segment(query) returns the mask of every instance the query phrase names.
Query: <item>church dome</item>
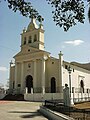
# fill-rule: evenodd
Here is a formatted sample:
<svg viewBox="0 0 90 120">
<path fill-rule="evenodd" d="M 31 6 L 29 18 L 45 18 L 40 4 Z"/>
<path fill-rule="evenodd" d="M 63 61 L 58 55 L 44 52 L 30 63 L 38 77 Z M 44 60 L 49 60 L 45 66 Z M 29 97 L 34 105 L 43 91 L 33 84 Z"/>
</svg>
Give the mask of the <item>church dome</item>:
<svg viewBox="0 0 90 120">
<path fill-rule="evenodd" d="M 39 27 L 36 23 L 36 19 L 34 18 L 32 18 L 30 23 L 27 28 L 27 31 L 31 31 L 32 30 L 40 28 Z"/>
</svg>

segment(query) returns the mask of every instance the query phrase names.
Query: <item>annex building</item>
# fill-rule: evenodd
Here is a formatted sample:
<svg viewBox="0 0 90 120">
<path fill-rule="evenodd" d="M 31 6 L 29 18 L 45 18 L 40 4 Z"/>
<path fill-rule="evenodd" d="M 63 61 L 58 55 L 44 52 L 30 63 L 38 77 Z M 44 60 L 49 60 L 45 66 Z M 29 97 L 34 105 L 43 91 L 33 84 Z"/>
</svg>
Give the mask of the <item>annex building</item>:
<svg viewBox="0 0 90 120">
<path fill-rule="evenodd" d="M 73 99 L 78 100 L 84 99 L 85 97 L 88 98 L 90 97 L 89 95 L 90 91 L 90 69 L 86 69 L 88 68 L 80 64 L 74 63 L 70 63 L 63 60 L 63 55 L 61 51 L 60 52 L 58 55 L 58 59 L 54 57 L 50 56 L 50 54 L 49 52 L 44 50 L 44 31 L 42 23 L 41 22 L 38 26 L 36 23 L 35 19 L 31 19 L 31 21 L 28 26 L 26 30 L 25 28 L 21 34 L 21 50 L 14 56 L 15 62 L 15 63 L 10 62 L 10 77 L 9 92 L 15 94 L 24 94 L 24 96 L 26 100 L 39 101 L 43 99 L 63 99 L 63 88 L 67 83 L 71 90 L 72 91 L 70 91 L 72 95 L 71 95 Z"/>
</svg>

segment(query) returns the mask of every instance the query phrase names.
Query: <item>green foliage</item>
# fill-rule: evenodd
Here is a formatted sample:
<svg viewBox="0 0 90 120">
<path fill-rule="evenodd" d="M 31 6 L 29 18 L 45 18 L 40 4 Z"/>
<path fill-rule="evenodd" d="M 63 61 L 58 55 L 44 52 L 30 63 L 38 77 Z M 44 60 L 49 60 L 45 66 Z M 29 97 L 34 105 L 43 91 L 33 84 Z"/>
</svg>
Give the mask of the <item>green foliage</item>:
<svg viewBox="0 0 90 120">
<path fill-rule="evenodd" d="M 90 8 L 89 6 L 88 15 L 89 21 L 90 23 Z"/>
<path fill-rule="evenodd" d="M 53 19 L 56 23 L 56 25 L 60 25 L 58 26 L 63 27 L 64 31 L 66 31 L 71 27 L 74 25 L 76 25 L 77 22 L 84 23 L 85 16 L 84 15 L 84 2 L 81 0 L 63 0 L 61 3 L 61 0 L 47 0 L 49 5 L 50 3 L 52 6 L 53 8 L 54 6 L 54 11 L 52 12 L 53 14 Z"/>
<path fill-rule="evenodd" d="M 19 11 L 20 11 L 20 13 L 24 16 L 31 18 L 33 18 L 33 17 L 38 19 L 39 23 L 40 22 L 44 20 L 41 16 L 36 9 L 35 10 L 31 4 L 31 2 L 25 2 L 25 0 L 7 0 L 8 4 L 8 7 L 14 11 L 14 12 Z"/>
<path fill-rule="evenodd" d="M 90 21 L 90 0 L 87 0 L 88 4 L 89 2 L 89 8 L 88 13 L 89 23 Z"/>
<path fill-rule="evenodd" d="M 84 1 L 88 1 L 87 2 L 89 6 L 88 15 L 89 21 L 90 23 L 90 0 L 45 0 L 55 9 L 52 12 L 53 16 L 53 20 L 56 24 L 57 25 L 63 28 L 65 30 L 63 31 L 68 31 L 69 29 L 70 28 L 78 23 L 84 23 L 85 16 L 84 12 L 85 8 L 84 5 Z M 24 0 L 3 0 L 8 2 L 8 7 L 14 11 L 14 12 L 19 11 L 20 11 L 20 13 L 24 16 L 31 18 L 33 18 L 33 17 L 37 19 L 40 23 L 41 22 L 44 20 L 41 15 L 40 15 L 36 9 L 35 10 L 31 4 L 31 2 L 27 2 Z"/>
</svg>

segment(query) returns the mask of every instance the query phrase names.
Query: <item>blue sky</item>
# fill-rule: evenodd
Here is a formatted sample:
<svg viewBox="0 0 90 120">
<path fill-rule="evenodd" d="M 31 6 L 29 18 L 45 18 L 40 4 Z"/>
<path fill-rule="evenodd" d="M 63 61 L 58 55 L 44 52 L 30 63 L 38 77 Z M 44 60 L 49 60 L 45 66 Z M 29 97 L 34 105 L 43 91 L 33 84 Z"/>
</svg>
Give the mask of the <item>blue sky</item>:
<svg viewBox="0 0 90 120">
<path fill-rule="evenodd" d="M 44 23 L 43 21 L 45 32 L 45 50 L 46 50 L 51 53 L 52 56 L 58 57 L 59 50 L 60 51 L 62 51 L 64 55 L 64 60 L 69 61 L 74 61 L 82 63 L 85 63 L 90 62 L 90 25 L 88 21 L 87 13 L 86 11 L 86 16 L 85 23 L 83 24 L 78 23 L 77 26 L 71 28 L 68 32 L 64 32 L 62 28 L 57 27 L 53 21 L 52 16 L 52 10 L 51 6 L 47 4 L 46 0 L 33 0 L 32 4 L 40 13 L 44 18 Z M 27 27 L 30 21 L 30 19 L 22 16 L 19 12 L 15 13 L 8 9 L 7 4 L 7 3 L 3 1 L 3 2 L 0 3 L 0 43 L 0 83 L 5 85 L 9 77 L 9 64 L 15 54 L 20 51 L 20 44 L 21 40 L 20 39 L 20 35 L 24 27 Z"/>
</svg>

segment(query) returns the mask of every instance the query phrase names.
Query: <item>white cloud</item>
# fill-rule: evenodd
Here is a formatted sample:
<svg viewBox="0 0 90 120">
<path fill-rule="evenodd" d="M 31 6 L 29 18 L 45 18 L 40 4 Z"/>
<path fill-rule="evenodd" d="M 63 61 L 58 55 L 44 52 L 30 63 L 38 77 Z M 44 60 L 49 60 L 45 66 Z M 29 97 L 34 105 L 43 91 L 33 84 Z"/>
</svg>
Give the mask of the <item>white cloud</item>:
<svg viewBox="0 0 90 120">
<path fill-rule="evenodd" d="M 64 49 L 65 47 L 65 45 L 62 45 L 61 48 Z"/>
<path fill-rule="evenodd" d="M 0 71 L 7 71 L 8 69 L 6 67 L 0 66 Z"/>
<path fill-rule="evenodd" d="M 81 40 L 74 40 L 72 41 L 66 41 L 63 43 L 70 44 L 76 46 L 80 45 L 81 44 L 85 42 Z"/>
</svg>

